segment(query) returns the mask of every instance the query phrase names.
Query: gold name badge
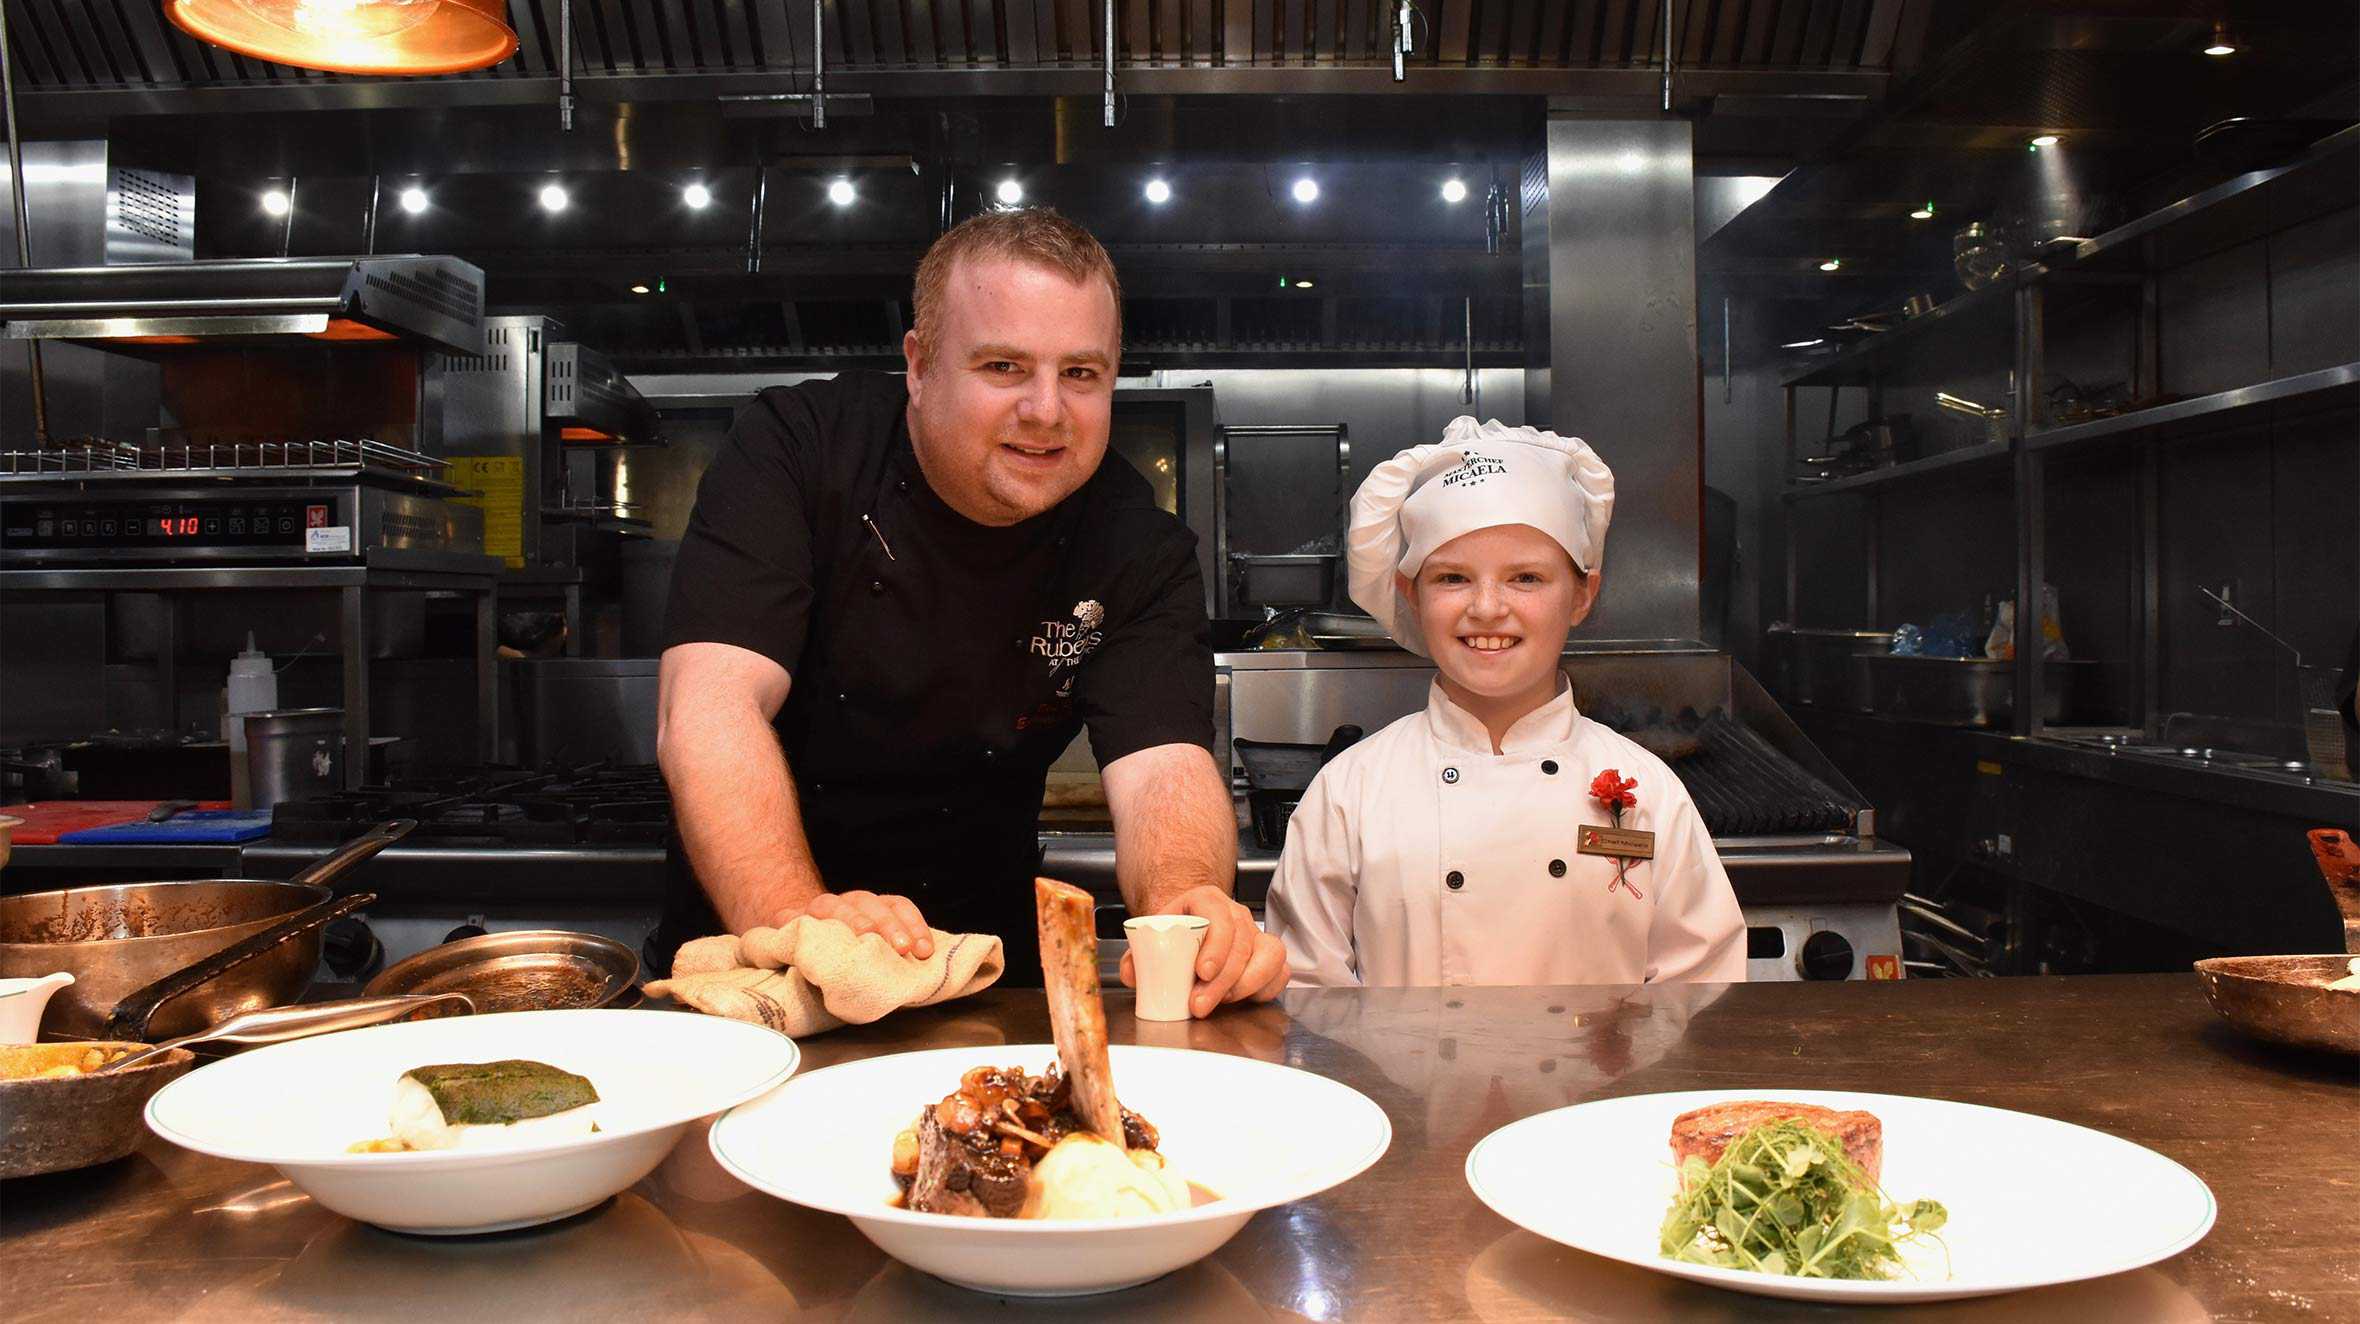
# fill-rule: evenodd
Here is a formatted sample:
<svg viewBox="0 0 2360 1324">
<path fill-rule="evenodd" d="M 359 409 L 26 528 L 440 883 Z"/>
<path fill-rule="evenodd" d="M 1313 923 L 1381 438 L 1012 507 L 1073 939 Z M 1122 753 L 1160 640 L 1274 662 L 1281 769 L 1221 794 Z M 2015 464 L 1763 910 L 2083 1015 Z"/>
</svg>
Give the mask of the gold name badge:
<svg viewBox="0 0 2360 1324">
<path fill-rule="evenodd" d="M 1654 853 L 1654 834 L 1649 831 L 1597 826 L 1581 826 L 1577 833 L 1577 853 L 1585 855 L 1637 860 L 1652 860 Z"/>
</svg>

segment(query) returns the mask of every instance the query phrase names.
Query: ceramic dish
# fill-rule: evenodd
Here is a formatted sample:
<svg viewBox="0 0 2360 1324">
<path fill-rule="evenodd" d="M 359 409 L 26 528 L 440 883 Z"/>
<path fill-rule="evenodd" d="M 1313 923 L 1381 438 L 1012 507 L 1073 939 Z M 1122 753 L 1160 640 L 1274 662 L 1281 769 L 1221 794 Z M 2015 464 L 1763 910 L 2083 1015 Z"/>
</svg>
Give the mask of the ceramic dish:
<svg viewBox="0 0 2360 1324">
<path fill-rule="evenodd" d="M 1503 1127 L 1478 1143 L 1466 1162 L 1467 1179 L 1477 1196 L 1505 1218 L 1541 1236 L 1608 1259 L 1744 1293 L 1858 1305 L 1932 1301 L 1989 1295 L 2122 1273 L 2171 1257 L 2196 1244 L 2210 1230 L 2218 1210 L 2209 1188 L 2183 1166 L 2150 1150 L 2098 1131 L 2030 1114 L 1953 1102 L 1893 1095 L 1765 1090 L 1670 1093 L 1602 1100 L 1547 1112 Z M 1913 1241 L 1904 1249 L 1909 1275 L 1893 1281 L 1844 1281 L 1776 1275 L 1678 1262 L 1660 1255 L 1659 1230 L 1678 1184 L 1668 1144 L 1673 1119 L 1694 1108 L 1748 1099 L 1800 1102 L 1873 1112 L 1883 1125 L 1883 1189 L 1896 1201 L 1933 1198 L 1949 1211 L 1939 1242 Z"/>
<path fill-rule="evenodd" d="M 1034 1220 L 947 1216 L 900 1209 L 889 1167 L 894 1136 L 924 1109 L 950 1093 L 970 1067 L 1005 1064 L 1038 1073 L 1056 1058 L 1051 1044 L 934 1050 L 881 1057 L 817 1070 L 721 1119 L 709 1138 L 716 1159 L 736 1177 L 781 1199 L 846 1216 L 880 1248 L 912 1267 L 975 1290 L 1008 1295 L 1057 1296 L 1112 1291 L 1166 1274 L 1216 1251 L 1257 1211 L 1315 1195 L 1358 1175 L 1381 1157 L 1390 1144 L 1391 1123 L 1375 1103 L 1351 1088 L 1309 1072 L 1228 1054 L 1120 1045 L 1110 1048 L 1112 1075 L 1123 1104 L 1157 1127 L 1170 1168 L 1209 1194 L 1208 1202 L 1170 1214 L 1091 1220 Z"/>
<path fill-rule="evenodd" d="M 265 1047 L 202 1067 L 158 1093 L 146 1109 L 148 1124 L 160 1137 L 198 1152 L 273 1166 L 321 1204 L 346 1216 L 401 1232 L 436 1234 L 488 1232 L 542 1223 L 585 1210 L 638 1181 L 668 1153 L 689 1123 L 760 1095 L 790 1077 L 800 1058 L 793 1041 L 757 1025 L 679 1012 L 583 1009 L 468 1016 L 377 1026 Z M 587 1077 L 598 1091 L 595 1134 L 504 1149 L 355 1154 L 347 1147 L 386 1136 L 393 1084 L 413 1066 L 532 1059 Z"/>
</svg>

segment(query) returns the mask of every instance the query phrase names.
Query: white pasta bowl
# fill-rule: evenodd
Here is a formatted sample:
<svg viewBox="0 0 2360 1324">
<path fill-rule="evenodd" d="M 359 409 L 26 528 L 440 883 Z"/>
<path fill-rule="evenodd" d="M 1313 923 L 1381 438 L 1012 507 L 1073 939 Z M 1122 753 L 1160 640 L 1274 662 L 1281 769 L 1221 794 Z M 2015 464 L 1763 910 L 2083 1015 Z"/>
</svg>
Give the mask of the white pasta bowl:
<svg viewBox="0 0 2360 1324">
<path fill-rule="evenodd" d="M 708 1016 L 649 1010 L 555 1010 L 458 1017 L 371 1027 L 265 1047 L 201 1067 L 156 1094 L 146 1107 L 146 1122 L 159 1137 L 200 1153 L 273 1166 L 321 1205 L 348 1217 L 399 1232 L 438 1235 L 490 1232 L 539 1224 L 589 1209 L 639 1180 L 664 1158 L 690 1123 L 767 1092 L 793 1074 L 800 1057 L 792 1040 L 760 1026 Z M 386 1136 L 393 1086 L 402 1073 L 420 1065 L 537 1060 L 589 1078 L 600 1096 L 593 1113 L 599 1129 L 589 1136 L 543 1140 L 510 1149 L 351 1154 L 349 1145 Z"/>
<path fill-rule="evenodd" d="M 898 1209 L 890 1164 L 893 1137 L 979 1065 L 1013 1066 L 1038 1073 L 1056 1059 L 1053 1045 L 1034 1044 L 936 1050 L 886 1056 L 816 1070 L 725 1116 L 712 1130 L 709 1143 L 719 1163 L 741 1180 L 780 1199 L 848 1217 L 874 1244 L 911 1267 L 976 1291 L 1023 1296 L 1079 1295 L 1126 1288 L 1184 1267 L 1220 1248 L 1257 1211 L 1316 1195 L 1365 1171 L 1383 1155 L 1392 1139 L 1389 1119 L 1373 1100 L 1338 1082 L 1294 1068 L 1227 1054 L 1134 1046 L 1111 1047 L 1112 1074 L 1120 1101 L 1155 1126 L 1169 1167 L 1213 1197 L 1195 1207 L 1169 1214 L 1089 1220 L 1032 1220 L 950 1216 Z"/>
</svg>

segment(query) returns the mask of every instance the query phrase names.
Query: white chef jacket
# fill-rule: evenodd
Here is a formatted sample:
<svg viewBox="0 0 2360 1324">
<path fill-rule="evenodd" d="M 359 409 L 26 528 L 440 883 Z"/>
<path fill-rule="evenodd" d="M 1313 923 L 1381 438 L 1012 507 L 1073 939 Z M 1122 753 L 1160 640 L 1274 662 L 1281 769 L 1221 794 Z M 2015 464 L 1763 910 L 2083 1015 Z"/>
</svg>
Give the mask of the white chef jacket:
<svg viewBox="0 0 2360 1324">
<path fill-rule="evenodd" d="M 1654 754 L 1576 711 L 1570 687 L 1511 727 L 1496 755 L 1484 725 L 1449 700 L 1437 681 L 1424 711 L 1406 716 L 1338 755 L 1316 778 L 1294 813 L 1269 895 L 1268 928 L 1287 942 L 1294 986 L 1637 983 L 1680 980 L 1741 982 L 1747 977 L 1743 921 L 1730 884 L 1695 807 L 1676 776 Z M 1575 851 L 1577 827 L 1612 823 L 1590 792 L 1593 777 L 1610 767 L 1635 780 L 1636 806 L 1624 808 L 1622 826 L 1654 832 L 1655 857 L 1629 866 L 1629 888 L 1609 889 L 1615 862 Z"/>
</svg>

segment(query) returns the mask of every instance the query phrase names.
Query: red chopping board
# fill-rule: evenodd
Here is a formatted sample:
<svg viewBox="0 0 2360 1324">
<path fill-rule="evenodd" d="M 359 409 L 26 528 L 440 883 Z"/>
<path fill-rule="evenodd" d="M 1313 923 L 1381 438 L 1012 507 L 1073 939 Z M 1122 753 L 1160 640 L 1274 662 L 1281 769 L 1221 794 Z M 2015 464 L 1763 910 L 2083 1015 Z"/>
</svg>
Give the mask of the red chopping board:
<svg viewBox="0 0 2360 1324">
<path fill-rule="evenodd" d="M 0 806 L 0 815 L 25 820 L 12 831 L 12 840 L 15 845 L 56 845 L 60 834 L 142 820 L 164 802 L 159 800 L 139 801 L 57 801 Z M 205 801 L 194 804 L 197 809 L 229 809 L 228 801 Z"/>
</svg>

